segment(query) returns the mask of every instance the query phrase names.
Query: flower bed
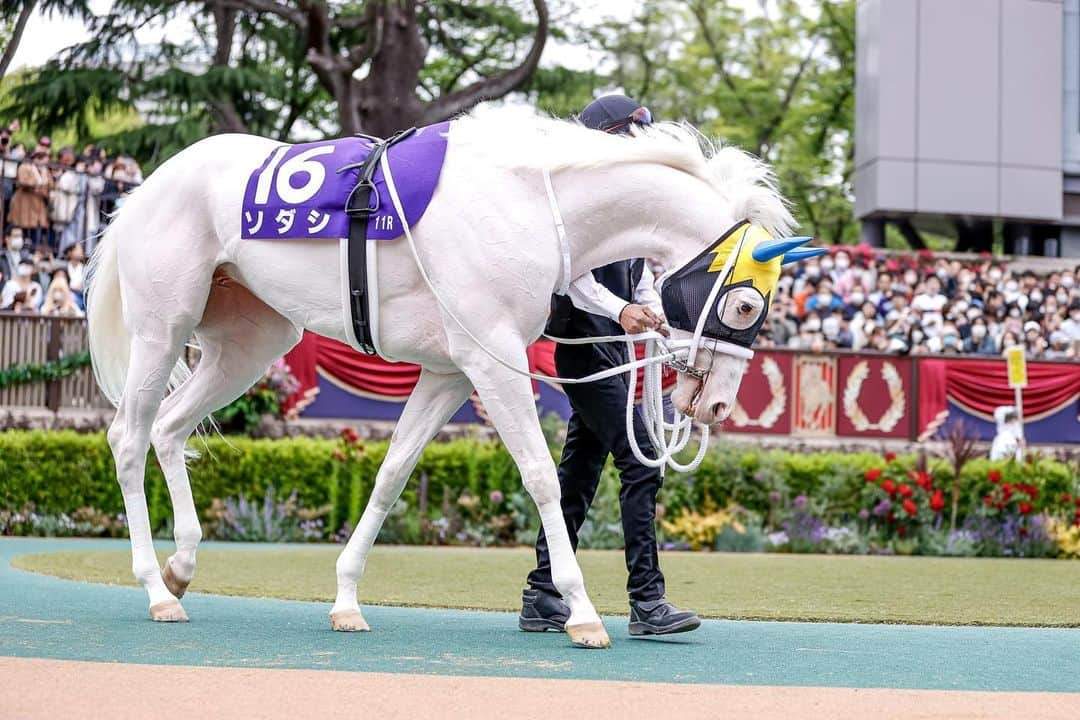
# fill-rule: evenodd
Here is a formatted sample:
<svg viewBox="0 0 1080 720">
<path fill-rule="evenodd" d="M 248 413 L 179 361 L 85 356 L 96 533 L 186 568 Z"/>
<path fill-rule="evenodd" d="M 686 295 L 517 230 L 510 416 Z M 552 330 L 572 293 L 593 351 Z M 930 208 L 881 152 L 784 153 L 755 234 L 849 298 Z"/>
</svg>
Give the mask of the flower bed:
<svg viewBox="0 0 1080 720">
<path fill-rule="evenodd" d="M 667 477 L 659 497 L 660 540 L 666 548 L 799 552 L 1044 556 L 1080 556 L 1080 489 L 1075 465 L 1039 458 L 1023 464 L 974 460 L 964 465 L 956 484 L 950 463 L 907 456 L 848 453 L 803 454 L 716 446 L 693 475 Z M 208 537 L 238 540 L 342 540 L 357 522 L 387 445 L 381 442 L 362 443 L 351 430 L 336 440 L 301 438 L 274 440 L 214 437 L 191 443 L 203 455 L 190 463 L 193 492 Z M 481 545 L 531 544 L 538 522 L 532 503 L 524 493 L 512 460 L 498 442 L 462 439 L 427 447 L 401 500 L 393 509 L 379 538 L 382 542 Z M 103 434 L 80 435 L 72 432 L 7 432 L 0 435 L 0 534 L 72 534 L 115 535 L 122 532 L 123 505 Z M 621 547 L 617 477 L 609 465 L 580 538 L 584 547 Z M 158 534 L 171 535 L 169 495 L 159 468 L 149 462 L 146 487 L 152 522 Z"/>
</svg>

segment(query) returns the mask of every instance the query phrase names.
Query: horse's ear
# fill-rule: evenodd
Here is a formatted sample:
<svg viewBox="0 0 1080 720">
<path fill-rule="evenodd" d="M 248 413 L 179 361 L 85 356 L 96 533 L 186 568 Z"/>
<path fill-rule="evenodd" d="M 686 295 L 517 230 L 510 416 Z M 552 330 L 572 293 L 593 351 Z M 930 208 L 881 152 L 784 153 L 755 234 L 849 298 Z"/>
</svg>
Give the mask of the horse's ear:
<svg viewBox="0 0 1080 720">
<path fill-rule="evenodd" d="M 828 252 L 827 248 L 796 248 L 789 251 L 783 255 L 781 261 L 783 265 L 801 261 L 824 254 Z"/>
<path fill-rule="evenodd" d="M 752 256 L 755 261 L 763 263 L 774 259 L 811 241 L 811 237 L 794 237 L 769 240 L 758 244 L 752 249 Z"/>
</svg>

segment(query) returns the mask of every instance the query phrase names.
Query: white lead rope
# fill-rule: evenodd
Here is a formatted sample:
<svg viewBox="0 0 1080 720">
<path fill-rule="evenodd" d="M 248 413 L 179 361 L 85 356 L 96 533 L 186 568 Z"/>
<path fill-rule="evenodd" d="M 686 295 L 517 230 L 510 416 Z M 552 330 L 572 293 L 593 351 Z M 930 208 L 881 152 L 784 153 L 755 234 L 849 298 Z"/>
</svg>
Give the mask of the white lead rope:
<svg viewBox="0 0 1080 720">
<path fill-rule="evenodd" d="M 681 358 L 691 351 L 691 347 L 682 348 L 686 340 L 669 344 L 679 349 L 671 350 L 665 337 L 655 332 L 574 339 L 550 338 L 558 343 L 571 344 L 590 344 L 600 342 L 625 341 L 632 356 L 635 341 L 644 340 L 646 344 L 646 357 L 580 378 L 561 378 L 523 370 L 495 354 L 477 338 L 447 305 L 436 290 L 421 261 L 388 163 L 388 153 L 384 153 L 380 159 L 386 185 L 419 273 L 441 308 L 485 354 L 514 373 L 538 380 L 563 384 L 579 384 L 607 378 L 626 372 L 630 375 L 625 418 L 629 444 L 636 459 L 644 465 L 655 468 L 671 467 L 679 472 L 690 472 L 700 464 L 707 449 L 709 431 L 707 426 L 699 425 L 702 435 L 697 455 L 691 463 L 682 466 L 672 456 L 684 449 L 690 440 L 692 419 L 675 411 L 675 422 L 668 423 L 664 418 L 662 379 L 662 363 Z M 645 381 L 643 385 L 643 417 L 648 435 L 658 453 L 655 458 L 648 458 L 639 447 L 633 427 L 633 415 L 637 381 L 637 369 L 645 367 Z M 562 284 L 569 287 L 570 259 L 561 216 L 548 174 L 545 170 L 545 184 L 560 241 L 560 249 L 563 256 Z"/>
</svg>

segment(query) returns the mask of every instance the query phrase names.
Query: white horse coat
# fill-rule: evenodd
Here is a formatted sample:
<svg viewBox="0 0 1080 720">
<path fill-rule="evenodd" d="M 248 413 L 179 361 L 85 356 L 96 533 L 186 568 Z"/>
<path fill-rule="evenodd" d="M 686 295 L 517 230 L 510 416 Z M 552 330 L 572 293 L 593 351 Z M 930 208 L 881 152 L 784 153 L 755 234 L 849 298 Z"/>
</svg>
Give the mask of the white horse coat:
<svg viewBox="0 0 1080 720">
<path fill-rule="evenodd" d="M 242 393 L 299 340 L 303 329 L 348 342 L 338 240 L 241 240 L 241 204 L 247 177 L 279 143 L 254 136 L 222 135 L 202 140 L 166 162 L 128 199 L 107 230 L 93 261 L 89 305 L 90 344 L 99 385 L 119 409 L 108 433 L 129 520 L 135 576 L 148 593 L 154 620 L 187 620 L 178 600 L 193 576 L 200 531 L 184 462 L 184 444 L 201 420 Z M 680 126 L 661 125 L 628 139 L 512 110 L 487 108 L 453 122 L 440 182 L 424 217 L 412 228 L 419 256 L 442 300 L 494 354 L 526 370 L 525 347 L 542 333 L 551 294 L 562 278 L 562 258 L 540 172 L 549 168 L 568 231 L 572 278 L 616 260 L 645 256 L 674 267 L 700 252 L 737 221 L 746 218 L 774 235 L 785 234 L 793 222 L 764 165 L 735 149 L 702 151 L 697 134 Z M 563 522 L 555 468 L 540 429 L 529 381 L 492 360 L 444 314 L 421 277 L 404 241 L 377 243 L 379 345 L 385 356 L 423 366 L 420 380 L 404 409 L 362 519 L 337 563 L 338 593 L 331 615 L 335 630 L 366 630 L 355 593 L 366 557 L 389 508 L 396 501 L 424 446 L 476 388 L 539 509 L 551 550 L 553 580 L 572 609 L 567 631 L 578 645 L 606 646 L 609 641 L 590 601 Z M 712 371 L 705 384 L 682 374 L 674 399 L 680 409 L 711 425 L 727 416 L 746 365 L 743 359 L 705 353 Z M 153 551 L 143 486 L 146 451 L 151 442 L 164 471 L 174 506 L 176 552 L 159 571 Z M 203 351 L 193 375 L 177 359 L 193 334 Z"/>
</svg>

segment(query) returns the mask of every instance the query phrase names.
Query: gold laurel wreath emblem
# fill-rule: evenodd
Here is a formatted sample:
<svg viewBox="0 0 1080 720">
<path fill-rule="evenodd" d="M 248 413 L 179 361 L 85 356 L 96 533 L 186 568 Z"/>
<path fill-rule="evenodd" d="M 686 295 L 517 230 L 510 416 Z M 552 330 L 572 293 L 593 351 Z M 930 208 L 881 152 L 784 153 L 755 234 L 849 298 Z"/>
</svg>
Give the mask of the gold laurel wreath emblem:
<svg viewBox="0 0 1080 720">
<path fill-rule="evenodd" d="M 778 364 L 771 358 L 765 358 L 762 367 L 763 373 L 767 379 L 771 397 L 770 401 L 757 418 L 750 418 L 737 399 L 730 415 L 732 420 L 736 427 L 742 427 L 755 426 L 765 428 L 773 427 L 783 412 L 787 401 L 784 379 Z"/>
<path fill-rule="evenodd" d="M 893 363 L 886 361 L 882 364 L 881 374 L 886 383 L 891 401 L 890 406 L 876 423 L 870 422 L 858 403 L 863 383 L 870 374 L 868 362 L 864 360 L 856 364 L 847 379 L 843 399 L 843 408 L 845 415 L 851 422 L 854 429 L 858 431 L 875 430 L 885 432 L 892 431 L 905 413 L 906 399 L 901 378 L 897 369 Z"/>
</svg>

